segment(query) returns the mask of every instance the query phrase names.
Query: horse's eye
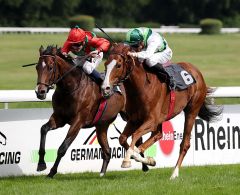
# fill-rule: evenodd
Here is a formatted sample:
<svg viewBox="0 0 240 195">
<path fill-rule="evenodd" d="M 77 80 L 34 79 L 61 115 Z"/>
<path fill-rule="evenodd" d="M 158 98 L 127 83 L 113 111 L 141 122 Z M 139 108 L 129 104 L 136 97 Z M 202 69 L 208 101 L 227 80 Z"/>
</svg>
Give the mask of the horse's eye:
<svg viewBox="0 0 240 195">
<path fill-rule="evenodd" d="M 51 70 L 52 72 L 53 68 L 52 66 L 48 66 L 50 72 Z"/>
<path fill-rule="evenodd" d="M 116 64 L 116 68 L 120 68 L 121 66 L 121 64 Z"/>
</svg>

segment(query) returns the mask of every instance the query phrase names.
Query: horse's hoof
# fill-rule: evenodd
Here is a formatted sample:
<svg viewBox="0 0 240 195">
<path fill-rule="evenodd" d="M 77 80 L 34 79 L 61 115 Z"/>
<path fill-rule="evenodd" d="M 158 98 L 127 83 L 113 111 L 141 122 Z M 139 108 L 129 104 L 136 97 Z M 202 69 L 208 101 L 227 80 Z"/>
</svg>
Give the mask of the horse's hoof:
<svg viewBox="0 0 240 195">
<path fill-rule="evenodd" d="M 147 157 L 148 161 L 148 165 L 152 166 L 156 166 L 156 160 L 155 162 L 154 158 L 150 157 Z"/>
<path fill-rule="evenodd" d="M 46 176 L 46 178 L 51 179 L 53 179 L 54 175 L 50 173 Z"/>
<path fill-rule="evenodd" d="M 103 177 L 105 174 L 106 173 L 100 173 L 100 177 Z"/>
<path fill-rule="evenodd" d="M 179 169 L 180 168 L 176 167 L 173 172 L 170 178 L 170 180 L 174 180 L 179 177 Z"/>
<path fill-rule="evenodd" d="M 148 172 L 149 170 L 148 166 L 144 164 L 142 164 L 142 171 L 144 172 Z"/>
<path fill-rule="evenodd" d="M 42 164 L 38 164 L 37 169 L 38 172 L 45 170 L 47 167 L 46 168 L 46 163 L 40 163 Z"/>
<path fill-rule="evenodd" d="M 50 170 L 50 172 L 47 176 L 47 178 L 53 178 L 54 176 L 54 175 L 58 172 L 54 170 Z"/>
<path fill-rule="evenodd" d="M 131 166 L 131 161 L 123 161 L 121 167 L 124 168 L 130 168 Z"/>
</svg>

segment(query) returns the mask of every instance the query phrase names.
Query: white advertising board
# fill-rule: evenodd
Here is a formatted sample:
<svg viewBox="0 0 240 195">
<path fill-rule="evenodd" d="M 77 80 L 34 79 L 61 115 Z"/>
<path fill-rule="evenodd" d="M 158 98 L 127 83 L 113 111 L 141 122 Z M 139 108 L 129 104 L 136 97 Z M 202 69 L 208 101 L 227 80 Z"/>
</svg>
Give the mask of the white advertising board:
<svg viewBox="0 0 240 195">
<path fill-rule="evenodd" d="M 0 177 L 12 175 L 27 175 L 48 174 L 55 160 L 58 148 L 66 136 L 69 126 L 50 131 L 47 135 L 46 144 L 46 157 L 47 169 L 40 173 L 36 171 L 38 159 L 38 152 L 40 140 L 40 127 L 47 122 L 49 117 L 52 113 L 52 109 L 18 109 L 16 110 L 0 110 Z M 207 123 L 197 117 L 192 131 L 191 142 L 191 146 L 183 162 L 183 165 L 229 164 L 234 163 L 240 163 L 240 105 L 225 106 L 223 116 L 221 120 L 215 123 Z M 77 137 L 74 141 L 61 161 L 59 167 L 58 171 L 63 173 L 91 171 L 96 172 L 100 171 L 102 163 L 101 150 L 96 138 L 93 127 L 88 129 L 81 129 Z M 182 113 L 173 119 L 163 124 L 163 138 L 158 141 L 145 152 L 146 155 L 154 157 L 157 163 L 155 167 L 174 167 L 178 158 L 179 148 L 183 135 L 184 117 Z M 120 135 L 116 128 L 122 132 L 126 123 L 118 116 L 112 125 L 111 123 L 108 133 L 108 139 L 112 154 L 112 158 L 109 164 L 108 170 L 123 170 L 121 164 L 125 154 L 125 150 L 119 145 L 118 138 Z M 142 164 L 132 161 L 132 165 L 131 169 L 140 169 Z M 148 138 L 147 134 L 144 139 Z"/>
</svg>

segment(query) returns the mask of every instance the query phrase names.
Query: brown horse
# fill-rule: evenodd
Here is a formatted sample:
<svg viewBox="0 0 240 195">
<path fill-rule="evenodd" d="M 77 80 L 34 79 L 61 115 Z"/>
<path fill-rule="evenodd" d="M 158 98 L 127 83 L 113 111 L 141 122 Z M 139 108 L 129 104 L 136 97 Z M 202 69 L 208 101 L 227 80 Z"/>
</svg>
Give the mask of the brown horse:
<svg viewBox="0 0 240 195">
<path fill-rule="evenodd" d="M 100 175 L 101 177 L 105 174 L 110 158 L 110 150 L 107 138 L 107 130 L 109 126 L 117 116 L 117 114 L 124 111 L 125 103 L 125 92 L 123 87 L 121 85 L 122 94 L 116 93 L 107 100 L 107 106 L 100 122 L 93 124 L 94 117 L 97 112 L 99 104 L 102 98 L 100 87 L 78 67 L 73 68 L 72 64 L 68 62 L 57 54 L 57 48 L 49 45 L 45 51 L 43 47 L 39 48 L 40 55 L 38 63 L 36 67 L 38 75 L 36 91 L 37 97 L 40 99 L 45 99 L 47 93 L 50 87 L 55 83 L 57 87 L 52 98 L 53 113 L 48 122 L 41 127 L 41 134 L 39 154 L 39 159 L 37 171 L 41 171 L 46 169 L 46 164 L 44 160 L 46 135 L 48 131 L 62 127 L 66 124 L 70 125 L 67 135 L 57 152 L 57 158 L 48 176 L 49 177 L 53 177 L 57 172 L 58 165 L 61 159 L 65 154 L 68 148 L 75 138 L 81 128 L 96 127 L 97 139 L 102 148 L 103 154 L 103 163 Z"/>
<path fill-rule="evenodd" d="M 103 95 L 108 96 L 113 86 L 114 85 L 123 82 L 125 88 L 127 101 L 126 105 L 126 109 L 129 119 L 125 128 L 119 139 L 120 139 L 120 144 L 128 148 L 126 156 L 123 162 L 122 167 L 126 168 L 131 166 L 130 158 L 134 158 L 136 161 L 140 161 L 150 165 L 155 165 L 154 159 L 149 157 L 143 159 L 139 154 L 144 153 L 145 150 L 162 137 L 162 122 L 170 119 L 176 116 L 183 110 L 185 115 L 184 135 L 180 147 L 180 151 L 176 166 L 171 177 L 173 179 L 179 176 L 179 169 L 186 154 L 190 146 L 190 138 L 193 125 L 196 117 L 198 116 L 207 121 L 215 119 L 220 115 L 222 110 L 213 105 L 208 105 L 206 97 L 207 93 L 211 93 L 210 89 L 206 85 L 202 75 L 199 70 L 190 63 L 182 62 L 177 64 L 180 66 L 195 78 L 196 82 L 185 90 L 179 91 L 175 91 L 175 105 L 171 117 L 169 117 L 170 91 L 165 83 L 160 81 L 158 77 L 150 72 L 145 70 L 143 64 L 138 61 L 138 60 L 127 55 L 127 52 L 133 50 L 131 47 L 122 43 L 119 43 L 114 46 L 111 51 L 108 60 L 105 62 L 106 76 L 102 86 Z M 151 137 L 137 148 L 135 146 L 137 140 L 148 132 L 152 132 Z M 127 138 L 132 135 L 132 141 L 129 147 L 127 142 Z"/>
</svg>

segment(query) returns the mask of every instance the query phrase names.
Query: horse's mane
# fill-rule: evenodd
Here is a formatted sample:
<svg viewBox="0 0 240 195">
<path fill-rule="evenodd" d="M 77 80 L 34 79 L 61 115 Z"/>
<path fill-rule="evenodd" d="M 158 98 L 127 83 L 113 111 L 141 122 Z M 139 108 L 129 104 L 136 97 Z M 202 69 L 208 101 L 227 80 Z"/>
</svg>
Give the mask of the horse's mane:
<svg viewBox="0 0 240 195">
<path fill-rule="evenodd" d="M 56 45 L 48 45 L 46 49 L 43 51 L 43 55 L 56 55 L 58 56 L 67 62 L 71 64 L 73 64 L 72 60 L 64 56 L 61 51 L 61 47 L 59 47 Z"/>
<path fill-rule="evenodd" d="M 57 51 L 59 49 L 57 45 L 56 46 L 52 45 L 48 45 L 46 49 L 43 51 L 43 55 L 55 55 L 55 51 Z"/>
<path fill-rule="evenodd" d="M 76 66 L 78 65 L 74 64 L 72 59 L 64 56 L 61 51 L 61 47 L 59 47 L 56 45 L 49 45 L 42 51 L 42 55 L 47 55 L 56 56 L 60 57 L 58 59 L 63 62 L 58 64 L 64 64 L 69 65 L 71 69 L 73 70 L 70 71 L 72 72 L 76 72 L 77 70 L 77 75 L 82 78 L 80 79 L 82 80 L 84 78 L 88 78 L 87 74 L 83 71 L 81 66 Z M 72 69 L 72 68 L 74 67 L 78 67 L 78 68 Z M 84 75 L 86 76 L 83 76 Z M 88 83 L 88 80 L 87 81 Z"/>
<path fill-rule="evenodd" d="M 127 56 L 127 54 L 129 51 L 132 52 L 136 52 L 136 48 L 135 48 L 124 42 L 122 42 L 120 43 L 114 44 L 110 52 L 110 53 L 115 54 L 122 54 L 123 56 Z M 147 70 L 149 71 L 148 65 L 147 67 L 144 62 L 141 62 L 135 58 L 135 59 L 131 57 L 132 60 L 134 60 L 135 64 L 137 67 L 142 66 L 145 71 Z"/>
<path fill-rule="evenodd" d="M 116 45 L 115 43 L 111 49 L 111 53 L 120 53 L 124 55 L 126 55 L 128 51 L 132 50 L 131 49 L 130 45 L 127 44 L 123 42 L 117 44 Z"/>
</svg>

